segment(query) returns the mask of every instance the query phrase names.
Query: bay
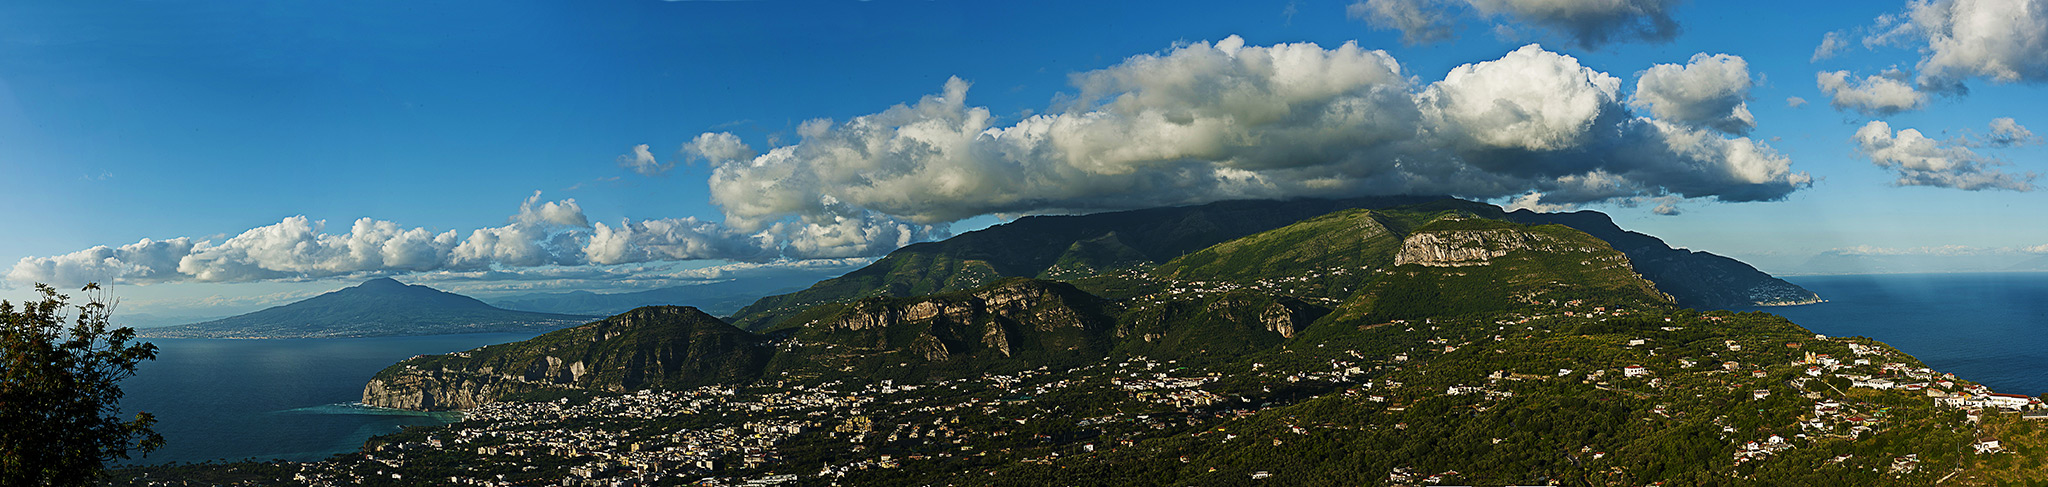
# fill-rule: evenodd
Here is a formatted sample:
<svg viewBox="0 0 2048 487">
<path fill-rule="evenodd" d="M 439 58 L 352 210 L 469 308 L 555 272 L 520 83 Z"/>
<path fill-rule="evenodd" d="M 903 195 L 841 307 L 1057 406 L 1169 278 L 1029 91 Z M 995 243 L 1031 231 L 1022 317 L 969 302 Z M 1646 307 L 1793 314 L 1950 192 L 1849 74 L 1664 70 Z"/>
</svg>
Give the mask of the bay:
<svg viewBox="0 0 2048 487">
<path fill-rule="evenodd" d="M 1791 307 L 1743 308 L 1777 314 L 1818 333 L 1833 336 L 1864 336 L 1881 341 L 1918 358 L 1935 370 L 1956 373 L 1959 377 L 1984 384 L 1995 391 L 2038 396 L 2048 392 L 2048 273 L 1954 273 L 1946 274 L 1913 274 L 1794 276 L 1783 278 L 1815 292 L 1828 302 Z"/>
<path fill-rule="evenodd" d="M 122 463 L 126 465 L 242 459 L 312 461 L 358 450 L 369 437 L 398 431 L 401 427 L 445 424 L 454 416 L 374 408 L 357 405 L 365 383 L 380 369 L 414 355 L 446 353 L 531 338 L 538 333 L 486 333 L 450 335 L 335 339 L 148 339 L 160 348 L 157 360 L 142 363 L 137 375 L 122 382 L 124 418 L 139 410 L 152 413 L 160 421 L 155 428 L 168 442 L 157 452 Z"/>
</svg>

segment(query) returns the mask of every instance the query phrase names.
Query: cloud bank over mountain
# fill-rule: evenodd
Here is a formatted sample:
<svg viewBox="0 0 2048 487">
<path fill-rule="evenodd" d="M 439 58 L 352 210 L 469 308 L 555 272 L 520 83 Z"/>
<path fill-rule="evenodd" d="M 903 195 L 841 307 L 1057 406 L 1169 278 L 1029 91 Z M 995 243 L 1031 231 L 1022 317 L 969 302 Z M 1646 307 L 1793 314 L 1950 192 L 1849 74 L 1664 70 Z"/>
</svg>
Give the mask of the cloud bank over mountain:
<svg viewBox="0 0 2048 487">
<path fill-rule="evenodd" d="M 1655 204 L 1659 214 L 1677 214 L 1682 200 L 1775 201 L 1812 184 L 1812 178 L 1763 142 L 1744 137 L 1756 124 L 1746 105 L 1752 80 L 1741 56 L 1701 53 L 1682 65 L 1659 65 L 1642 72 L 1631 94 L 1621 79 L 1531 43 L 1492 60 L 1458 66 L 1436 82 L 1419 81 L 1388 53 L 1348 43 L 1330 49 L 1311 43 L 1252 46 L 1235 36 L 1134 56 L 1107 68 L 1070 75 L 1075 93 L 1060 96 L 1042 113 L 1008 121 L 968 102 L 971 82 L 947 80 L 937 94 L 843 121 L 816 119 L 800 124 L 795 143 L 758 149 L 730 132 L 703 133 L 682 145 L 682 156 L 710 166 L 708 187 L 723 221 L 695 217 L 591 222 L 574 199 L 548 202 L 529 197 L 503 227 L 437 232 L 364 217 L 342 233 L 326 233 L 325 222 L 297 216 L 216 242 L 179 237 L 21 260 L 6 275 L 14 282 L 236 282 L 387 273 L 541 271 L 566 268 L 709 259 L 750 262 L 878 256 L 908 244 L 947 237 L 950 222 L 977 216 L 1102 211 L 1244 199 L 1443 193 L 1539 208 L 1592 203 Z M 643 174 L 660 176 L 667 168 L 643 144 L 618 163 Z"/>
<path fill-rule="evenodd" d="M 1723 136 L 1754 125 L 1745 105 L 1749 76 L 1741 57 L 1698 55 L 1687 66 L 1663 65 L 1645 74 L 1634 99 L 1651 113 L 1632 112 L 1620 80 L 1532 43 L 1495 60 L 1457 66 L 1440 81 L 1419 85 L 1389 54 L 1348 43 L 1331 49 L 1308 43 L 1249 47 L 1235 36 L 1130 58 L 1110 68 L 1072 75 L 1078 93 L 1057 103 L 1055 110 L 1007 123 L 967 101 L 970 83 L 957 79 L 916 102 L 844 121 L 814 120 L 802 124 L 800 141 L 746 158 L 718 159 L 710 182 L 713 198 L 736 228 L 755 228 L 790 217 L 810 222 L 857 209 L 918 223 L 941 223 L 984 214 L 1111 210 L 1248 198 L 1329 197 L 1377 194 L 1448 194 L 1485 199 L 1537 193 L 1546 204 L 1628 202 L 1665 196 L 1738 202 L 1776 200 L 1811 184 L 1811 178 L 1759 140 Z M 730 133 L 710 133 L 693 141 L 736 140 Z M 722 150 L 726 154 L 755 152 L 751 147 Z"/>
</svg>

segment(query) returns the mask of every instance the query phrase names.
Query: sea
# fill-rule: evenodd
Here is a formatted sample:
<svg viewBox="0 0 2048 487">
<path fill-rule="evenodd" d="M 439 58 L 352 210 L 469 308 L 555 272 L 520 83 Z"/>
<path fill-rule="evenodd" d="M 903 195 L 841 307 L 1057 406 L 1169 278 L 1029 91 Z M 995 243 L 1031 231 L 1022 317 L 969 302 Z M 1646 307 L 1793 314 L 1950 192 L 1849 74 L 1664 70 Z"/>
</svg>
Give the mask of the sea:
<svg viewBox="0 0 2048 487">
<path fill-rule="evenodd" d="M 1971 273 L 1801 276 L 1781 277 L 1819 294 L 1827 302 L 1798 306 L 1737 309 L 1772 312 L 1819 334 L 1834 336 L 1862 336 L 1881 341 L 1914 356 L 1937 371 L 1952 372 L 1964 379 L 1979 382 L 1997 392 L 2038 396 L 2048 392 L 2048 272 L 2025 273 Z"/>
<path fill-rule="evenodd" d="M 125 464 L 154 464 L 242 459 L 312 461 L 358 450 L 369 437 L 399 431 L 402 427 L 446 424 L 455 416 L 362 407 L 357 402 L 364 384 L 376 371 L 413 355 L 451 352 L 527 339 L 537 334 L 498 333 L 384 338 L 244 340 L 204 339 L 152 339 L 161 349 L 157 360 L 144 363 L 138 375 L 123 382 L 125 411 L 151 411 L 160 421 L 156 428 L 169 441 L 163 449 Z M 1832 336 L 1864 336 L 1880 340 L 1915 356 L 1933 368 L 1989 385 L 1994 391 L 2032 395 L 2048 394 L 2048 273 L 1983 273 L 1803 276 L 1785 278 L 1820 294 L 1827 302 L 1800 306 L 1740 309 L 1777 313 L 1815 332 Z"/>
<path fill-rule="evenodd" d="M 315 461 L 358 450 L 369 437 L 397 432 L 403 427 L 446 424 L 460 417 L 452 413 L 426 413 L 365 407 L 358 403 L 364 385 L 377 371 L 414 355 L 447 353 L 531 338 L 539 333 L 483 333 L 450 335 L 335 339 L 146 339 L 160 348 L 156 360 L 141 363 L 137 374 L 120 383 L 125 393 L 121 403 L 124 419 L 141 410 L 151 413 L 158 421 L 154 429 L 165 437 L 165 447 L 118 465 L 148 465 L 243 460 Z"/>
</svg>

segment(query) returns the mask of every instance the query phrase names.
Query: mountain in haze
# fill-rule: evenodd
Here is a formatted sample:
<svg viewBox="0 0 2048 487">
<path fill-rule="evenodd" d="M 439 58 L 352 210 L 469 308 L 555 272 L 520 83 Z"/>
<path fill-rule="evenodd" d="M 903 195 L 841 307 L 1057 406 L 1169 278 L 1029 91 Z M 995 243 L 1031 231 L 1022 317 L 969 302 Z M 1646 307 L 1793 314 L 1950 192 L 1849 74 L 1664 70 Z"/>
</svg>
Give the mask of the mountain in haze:
<svg viewBox="0 0 2048 487">
<path fill-rule="evenodd" d="M 586 316 L 506 310 L 489 305 L 470 297 L 438 290 L 422 285 L 407 285 L 389 278 L 380 278 L 297 302 L 241 315 L 198 323 L 138 330 L 141 336 L 155 338 L 325 338 L 422 335 L 543 330 L 583 323 L 591 318 Z"/>
<path fill-rule="evenodd" d="M 1815 275 L 1872 274 L 1988 272 L 2027 271 L 2048 270 L 2048 256 L 2037 256 L 2009 250 L 1985 251 L 1973 249 L 1959 249 L 1953 252 L 1927 251 L 1895 252 L 1874 252 L 1836 249 L 1817 253 L 1790 270 L 1799 274 Z"/>
<path fill-rule="evenodd" d="M 1822 300 L 1818 295 L 1802 287 L 1774 277 L 1738 260 L 1706 252 L 1672 248 L 1657 237 L 1622 229 L 1613 223 L 1609 216 L 1595 211 L 1582 211 L 1562 213 L 1539 213 L 1524 209 L 1502 215 L 1509 220 L 1528 224 L 1551 223 L 1566 225 L 1606 241 L 1617 250 L 1626 254 L 1638 271 L 1664 291 L 1674 297 L 1680 306 L 1703 309 L 1811 304 Z"/>
<path fill-rule="evenodd" d="M 808 281 L 797 281 L 781 276 L 766 278 L 749 278 L 713 283 L 668 287 L 636 292 L 612 293 L 596 293 L 588 291 L 524 294 L 487 299 L 488 303 L 506 309 L 550 313 L 599 316 L 608 316 L 647 306 L 691 306 L 713 314 L 732 313 L 764 296 L 800 290 L 816 280 L 833 276 L 812 274 Z"/>
<path fill-rule="evenodd" d="M 2042 256 L 2033 258 L 2013 265 L 2005 270 L 2014 271 L 2030 271 L 2037 272 L 2048 271 L 2048 254 Z"/>
<path fill-rule="evenodd" d="M 1637 270 L 1683 306 L 1705 309 L 1818 302 L 1817 294 L 1764 273 L 1739 261 L 1705 252 L 1674 249 L 1657 238 L 1619 228 L 1605 214 L 1589 211 L 1566 213 L 1505 212 L 1495 205 L 1441 197 L 1400 196 L 1370 198 L 1230 201 L 1194 206 L 1149 209 L 1075 216 L 1034 216 L 936 241 L 906 246 L 863 268 L 794 293 L 765 297 L 731 315 L 734 324 L 748 330 L 767 330 L 813 306 L 877 296 L 909 296 L 969 289 L 1007 277 L 1071 279 L 1160 264 L 1210 246 L 1342 209 L 1456 209 L 1480 217 L 1536 225 L 1556 223 L 1590 234 L 1629 256 Z"/>
</svg>

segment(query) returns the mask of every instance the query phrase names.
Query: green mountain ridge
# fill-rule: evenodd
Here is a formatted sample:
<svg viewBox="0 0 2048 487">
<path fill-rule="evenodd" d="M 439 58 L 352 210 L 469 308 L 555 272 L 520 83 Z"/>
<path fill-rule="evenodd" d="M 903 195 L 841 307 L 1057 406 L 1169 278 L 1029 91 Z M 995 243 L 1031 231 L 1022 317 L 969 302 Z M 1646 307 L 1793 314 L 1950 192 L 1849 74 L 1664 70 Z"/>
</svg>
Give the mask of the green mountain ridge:
<svg viewBox="0 0 2048 487">
<path fill-rule="evenodd" d="M 964 233 L 942 241 L 914 244 L 897 250 L 870 265 L 837 278 L 825 280 L 797 293 L 766 297 L 732 315 L 732 323 L 747 330 L 763 330 L 814 305 L 878 296 L 911 296 L 978 287 L 1004 277 L 1050 277 L 1071 280 L 1078 265 L 1097 272 L 1113 270 L 1141 255 L 1145 262 L 1158 263 L 1232 239 L 1284 226 L 1299 220 L 1347 208 L 1396 206 L 1431 201 L 1441 197 L 1398 196 L 1340 200 L 1230 201 L 1187 207 L 1160 208 L 1073 216 L 1032 216 L 981 230 Z"/>
<path fill-rule="evenodd" d="M 756 378 L 769 349 L 760 346 L 760 339 L 693 308 L 654 305 L 579 326 L 552 332 L 525 341 L 489 346 L 455 354 L 420 356 L 394 365 L 376 374 L 364 389 L 363 402 L 372 406 L 420 410 L 461 409 L 516 398 L 531 398 L 564 391 L 626 392 L 650 388 L 676 389 Z"/>
<path fill-rule="evenodd" d="M 758 331 L 779 328 L 778 324 L 814 306 L 876 296 L 911 296 L 972 288 L 1006 277 L 1032 277 L 1077 281 L 1093 275 L 1160 265 L 1224 242 L 1346 209 L 1403 209 L 1409 212 L 1457 211 L 1476 217 L 1533 225 L 1560 224 L 1587 233 L 1627 255 L 1640 273 L 1683 306 L 1702 309 L 1818 302 L 1818 295 L 1734 260 L 1709 253 L 1671 248 L 1657 238 L 1619 228 L 1606 215 L 1590 211 L 1564 213 L 1506 212 L 1493 205 L 1443 197 L 1411 196 L 1330 200 L 1230 201 L 1204 205 L 1070 216 L 1030 217 L 957 236 L 948 240 L 907 246 L 863 268 L 794 293 L 766 297 L 734 313 L 730 318 L 737 327 Z M 1313 247 L 1288 251 L 1318 253 Z M 1312 266 L 1310 261 L 1288 263 Z"/>
<path fill-rule="evenodd" d="M 1166 353 L 1195 360 L 1225 360 L 1277 345 L 1332 322 L 1380 321 L 1495 312 L 1557 299 L 1591 298 L 1614 304 L 1667 304 L 1669 299 L 1630 269 L 1627 259 L 1600 240 L 1562 225 L 1529 226 L 1479 217 L 1460 209 L 1428 211 L 1346 210 L 1215 245 L 1172 260 L 1154 274 L 1097 275 L 1076 284 L 1029 278 L 1008 278 L 971 289 L 903 297 L 875 296 L 844 304 L 823 304 L 797 314 L 750 340 L 774 345 L 773 355 L 754 370 L 719 370 L 728 378 L 784 377 L 805 380 L 834 377 L 923 381 L 1089 363 L 1110 357 Z M 365 392 L 365 404 L 397 408 L 451 407 L 521 396 L 534 388 L 493 386 L 507 365 L 489 360 L 420 358 L 385 369 Z M 474 353 L 489 356 L 553 357 L 546 370 L 627 360 L 577 352 L 574 359 L 551 352 L 564 339 L 551 336 Z M 569 380 L 552 380 L 551 387 L 598 392 L 635 384 L 590 380 L 575 372 Z M 643 329 L 710 326 L 695 309 L 684 308 L 692 318 L 671 324 L 659 318 L 644 319 Z M 1300 294 L 1279 284 L 1303 278 L 1311 293 Z M 1104 279 L 1121 281 L 1121 292 L 1110 291 Z"/>
</svg>

